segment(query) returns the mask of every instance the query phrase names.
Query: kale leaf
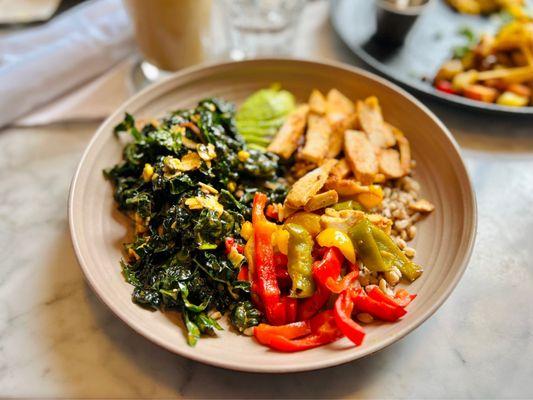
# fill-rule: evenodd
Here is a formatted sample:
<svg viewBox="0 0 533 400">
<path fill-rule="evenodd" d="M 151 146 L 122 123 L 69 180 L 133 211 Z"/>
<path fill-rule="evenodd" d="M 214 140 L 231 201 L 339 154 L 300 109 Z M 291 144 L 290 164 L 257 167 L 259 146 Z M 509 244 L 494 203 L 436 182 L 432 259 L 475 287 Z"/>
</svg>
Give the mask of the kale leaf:
<svg viewBox="0 0 533 400">
<path fill-rule="evenodd" d="M 123 162 L 104 172 L 105 177 L 114 185 L 114 198 L 120 210 L 130 217 L 135 228 L 135 240 L 125 245 L 125 256 L 121 264 L 125 280 L 133 286 L 132 301 L 148 309 L 172 310 L 181 312 L 187 332 L 188 343 L 193 346 L 202 334 L 210 334 L 222 328 L 210 315 L 209 311 L 230 312 L 230 320 L 237 330 L 242 331 L 260 322 L 261 314 L 250 301 L 250 284 L 237 279 L 239 271 L 228 259 L 224 250 L 224 242 L 229 236 L 238 240 L 242 223 L 249 217 L 252 197 L 257 190 L 268 192 L 272 201 L 282 202 L 288 189 L 280 178 L 284 171 L 275 154 L 248 148 L 235 126 L 233 104 L 216 99 L 205 99 L 192 109 L 173 111 L 165 117 L 142 124 L 137 123 L 132 115 L 126 114 L 124 120 L 114 128 L 117 135 L 129 134 L 131 138 L 123 149 Z"/>
</svg>

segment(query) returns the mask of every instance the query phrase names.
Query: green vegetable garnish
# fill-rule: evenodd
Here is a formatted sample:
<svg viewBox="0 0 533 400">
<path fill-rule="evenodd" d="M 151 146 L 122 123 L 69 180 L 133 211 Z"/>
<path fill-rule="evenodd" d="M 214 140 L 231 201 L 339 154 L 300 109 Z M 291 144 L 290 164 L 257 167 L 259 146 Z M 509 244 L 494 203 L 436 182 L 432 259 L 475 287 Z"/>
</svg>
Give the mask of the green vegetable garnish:
<svg viewBox="0 0 533 400">
<path fill-rule="evenodd" d="M 473 30 L 469 26 L 465 26 L 459 29 L 458 34 L 462 36 L 467 40 L 466 44 L 457 46 L 453 48 L 453 53 L 455 58 L 460 59 L 464 57 L 470 52 L 471 52 L 473 47 L 477 44 L 478 40 L 477 36 Z"/>
<path fill-rule="evenodd" d="M 127 114 L 123 122 L 116 127 L 116 133 L 127 132 L 133 138 L 123 150 L 123 162 L 104 172 L 114 186 L 114 197 L 120 209 L 135 222 L 136 238 L 126 245 L 126 256 L 121 265 L 126 281 L 133 286 L 132 301 L 149 308 L 182 312 L 189 345 L 194 345 L 201 334 L 220 329 L 218 323 L 208 316 L 210 311 L 232 312 L 231 320 L 238 330 L 259 324 L 259 314 L 250 301 L 250 284 L 237 279 L 243 256 L 238 253 L 225 254 L 224 243 L 229 236 L 239 242 L 241 225 L 249 217 L 252 195 L 259 190 L 270 194 L 271 201 L 282 201 L 286 194 L 286 187 L 278 181 L 280 174 L 277 155 L 249 148 L 236 130 L 233 105 L 216 99 L 209 99 L 200 102 L 195 109 L 174 111 L 162 119 L 145 124 L 142 128 L 136 125 L 134 117 Z"/>
<path fill-rule="evenodd" d="M 294 97 L 290 92 L 280 89 L 279 85 L 273 85 L 271 88 L 259 90 L 246 99 L 239 110 L 236 115 L 236 123 L 239 133 L 245 138 L 246 142 L 256 148 L 266 148 L 284 121 L 286 117 L 295 107 L 295 101 Z"/>
<path fill-rule="evenodd" d="M 313 238 L 307 230 L 300 225 L 291 223 L 285 225 L 284 229 L 288 231 L 289 235 L 288 248 L 288 272 L 292 281 L 291 297 L 302 298 L 310 297 L 315 292 L 315 286 L 312 274 L 312 265 L 313 261 L 312 252 L 314 244 Z"/>
<path fill-rule="evenodd" d="M 235 328 L 240 332 L 242 332 L 248 328 L 255 326 L 259 324 L 261 320 L 261 314 L 253 305 L 250 301 L 242 301 L 233 305 L 230 312 L 230 320 Z"/>
<path fill-rule="evenodd" d="M 366 267 L 372 271 L 390 271 L 394 266 L 398 268 L 404 277 L 411 281 L 416 279 L 422 274 L 422 268 L 418 265 L 409 260 L 388 235 L 365 218 L 354 226 L 349 229 L 348 233 L 357 251 L 358 257 L 360 257 Z"/>
<path fill-rule="evenodd" d="M 336 204 L 332 206 L 333 209 L 337 211 L 346 210 L 357 210 L 362 211 L 364 210 L 363 206 L 356 201 L 354 200 L 347 200 L 349 201 L 344 201 Z"/>
</svg>

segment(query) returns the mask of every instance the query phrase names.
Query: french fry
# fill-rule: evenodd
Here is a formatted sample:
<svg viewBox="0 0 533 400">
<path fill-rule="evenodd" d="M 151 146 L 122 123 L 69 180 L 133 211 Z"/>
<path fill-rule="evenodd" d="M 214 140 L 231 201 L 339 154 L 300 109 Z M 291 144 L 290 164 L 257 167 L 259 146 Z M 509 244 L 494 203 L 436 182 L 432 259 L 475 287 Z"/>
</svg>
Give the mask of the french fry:
<svg viewBox="0 0 533 400">
<path fill-rule="evenodd" d="M 533 66 L 526 66 L 524 67 L 506 68 L 484 71 L 477 73 L 477 81 L 483 81 L 493 79 L 500 79 L 508 83 L 521 83 L 525 81 L 533 80 Z"/>
</svg>

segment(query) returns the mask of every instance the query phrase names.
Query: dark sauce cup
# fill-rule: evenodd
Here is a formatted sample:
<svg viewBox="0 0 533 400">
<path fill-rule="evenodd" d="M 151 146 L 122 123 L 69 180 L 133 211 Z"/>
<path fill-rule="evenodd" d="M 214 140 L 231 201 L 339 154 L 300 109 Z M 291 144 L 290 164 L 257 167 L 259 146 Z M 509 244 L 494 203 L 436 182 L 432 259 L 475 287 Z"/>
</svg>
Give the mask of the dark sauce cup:
<svg viewBox="0 0 533 400">
<path fill-rule="evenodd" d="M 376 7 L 377 29 L 374 37 L 379 41 L 389 45 L 398 46 L 403 44 L 407 35 L 415 22 L 431 0 L 375 0 Z"/>
</svg>

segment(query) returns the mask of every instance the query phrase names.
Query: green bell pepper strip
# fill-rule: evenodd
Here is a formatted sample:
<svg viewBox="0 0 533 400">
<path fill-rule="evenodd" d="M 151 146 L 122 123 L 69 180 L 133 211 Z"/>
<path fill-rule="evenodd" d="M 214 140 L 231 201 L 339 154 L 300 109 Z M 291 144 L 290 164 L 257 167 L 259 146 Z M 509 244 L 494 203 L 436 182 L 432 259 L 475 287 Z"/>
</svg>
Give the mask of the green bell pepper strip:
<svg viewBox="0 0 533 400">
<path fill-rule="evenodd" d="M 372 271 L 388 271 L 393 267 L 385 263 L 379 248 L 373 235 L 372 224 L 365 218 L 348 230 L 348 235 L 352 241 L 357 253 L 358 257 L 360 257 L 366 267 Z"/>
<path fill-rule="evenodd" d="M 422 267 L 411 261 L 399 248 L 386 233 L 374 225 L 368 222 L 371 226 L 372 234 L 380 250 L 386 263 L 390 263 L 391 266 L 396 266 L 401 272 L 403 277 L 405 277 L 411 282 L 417 279 L 422 273 Z"/>
<path fill-rule="evenodd" d="M 409 260 L 388 235 L 365 218 L 349 230 L 348 234 L 365 266 L 372 271 L 388 271 L 394 266 L 398 268 L 404 277 L 411 281 L 416 279 L 422 274 L 422 268 L 418 265 Z"/>
<path fill-rule="evenodd" d="M 346 210 L 355 210 L 364 211 L 364 210 L 363 206 L 356 201 L 354 200 L 349 200 L 341 202 L 340 202 L 332 206 L 333 209 L 337 211 Z"/>
<path fill-rule="evenodd" d="M 290 223 L 284 226 L 289 234 L 288 249 L 288 271 L 292 281 L 291 297 L 298 298 L 306 298 L 312 296 L 315 290 L 315 286 L 312 273 L 313 256 L 312 258 L 313 240 L 311 234 L 300 225 Z"/>
</svg>

